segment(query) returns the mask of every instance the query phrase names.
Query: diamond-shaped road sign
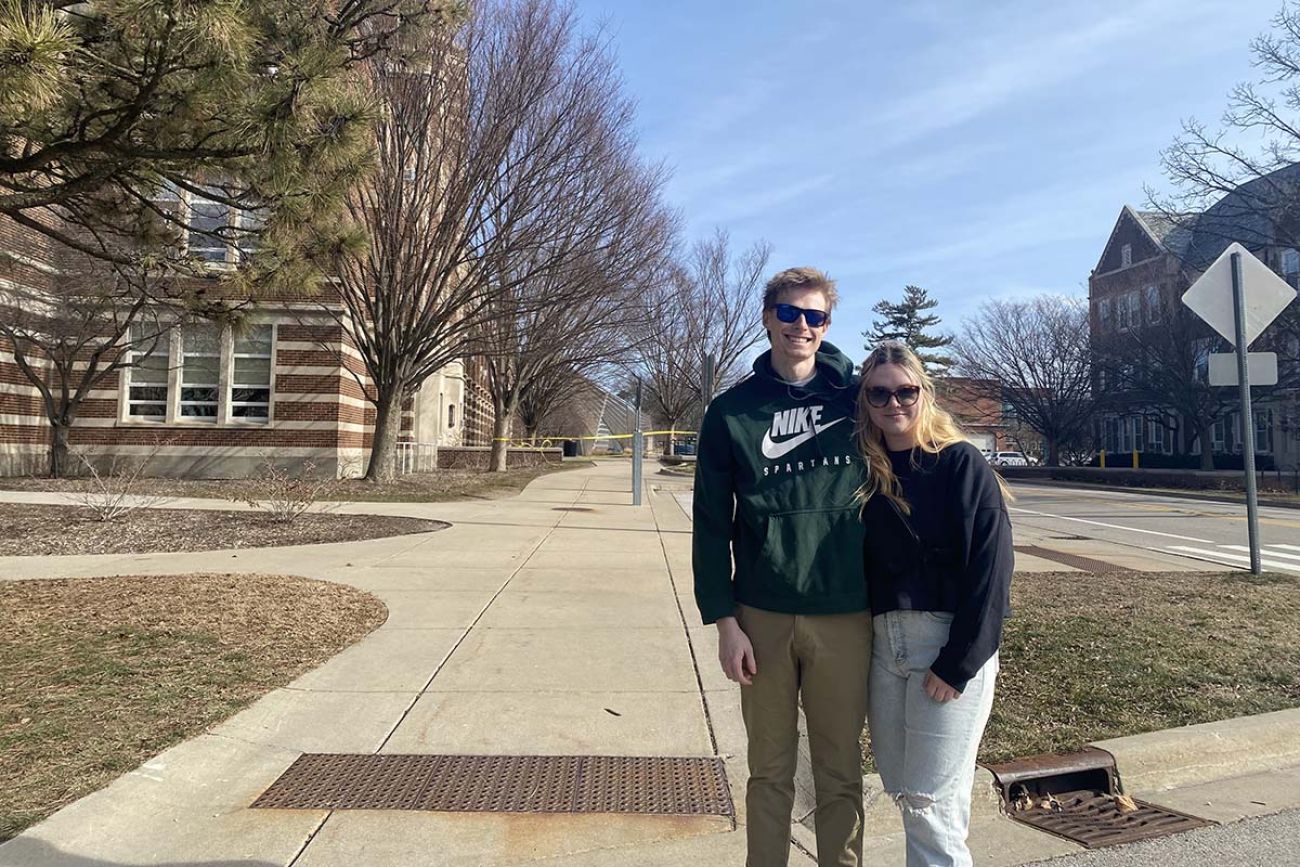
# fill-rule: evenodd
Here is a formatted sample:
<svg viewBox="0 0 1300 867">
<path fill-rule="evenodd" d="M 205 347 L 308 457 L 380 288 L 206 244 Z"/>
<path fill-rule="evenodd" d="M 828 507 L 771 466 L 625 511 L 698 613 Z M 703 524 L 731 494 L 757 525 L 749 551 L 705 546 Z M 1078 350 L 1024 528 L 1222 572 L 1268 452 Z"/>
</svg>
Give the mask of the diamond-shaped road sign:
<svg viewBox="0 0 1300 867">
<path fill-rule="evenodd" d="M 1236 346 L 1231 257 L 1233 253 L 1241 253 L 1241 276 L 1245 313 L 1245 341 L 1247 348 L 1254 341 L 1296 296 L 1296 291 L 1239 243 L 1233 242 L 1193 284 L 1182 297 L 1182 302 L 1232 344 Z"/>
</svg>

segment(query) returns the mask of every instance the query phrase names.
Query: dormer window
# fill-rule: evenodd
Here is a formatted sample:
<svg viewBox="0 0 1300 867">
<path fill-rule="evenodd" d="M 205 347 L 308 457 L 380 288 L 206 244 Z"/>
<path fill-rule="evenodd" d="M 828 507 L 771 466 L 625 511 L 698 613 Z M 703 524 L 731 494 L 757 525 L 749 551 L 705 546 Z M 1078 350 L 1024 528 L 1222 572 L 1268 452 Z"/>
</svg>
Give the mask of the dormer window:
<svg viewBox="0 0 1300 867">
<path fill-rule="evenodd" d="M 1132 244 L 1124 244 L 1121 248 L 1121 267 L 1126 268 L 1132 265 Z"/>
</svg>

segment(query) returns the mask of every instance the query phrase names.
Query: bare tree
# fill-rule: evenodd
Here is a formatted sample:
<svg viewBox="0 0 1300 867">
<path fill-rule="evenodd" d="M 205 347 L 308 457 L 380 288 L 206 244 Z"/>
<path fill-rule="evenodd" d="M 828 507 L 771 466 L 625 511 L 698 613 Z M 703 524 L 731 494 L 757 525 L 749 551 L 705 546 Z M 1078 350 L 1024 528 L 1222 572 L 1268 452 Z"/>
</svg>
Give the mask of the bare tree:
<svg viewBox="0 0 1300 867">
<path fill-rule="evenodd" d="M 640 311 L 635 300 L 654 282 L 673 243 L 675 219 L 661 204 L 660 191 L 665 178 L 662 168 L 643 166 L 636 156 L 629 131 L 630 107 L 618 94 L 612 75 L 604 96 L 608 112 L 603 125 L 588 132 L 589 152 L 574 155 L 586 161 L 574 168 L 587 173 L 587 195 L 563 203 L 564 210 L 543 217 L 566 227 L 562 239 L 534 253 L 535 278 L 521 282 L 512 280 L 501 286 L 490 306 L 505 312 L 486 321 L 480 330 L 478 348 L 485 353 L 487 384 L 494 406 L 494 434 L 489 470 L 506 471 L 509 425 L 518 408 L 523 389 L 528 382 L 554 382 L 551 373 L 564 372 L 581 375 L 624 357 Z M 512 274 L 509 261 L 492 276 Z M 547 260 L 542 268 L 536 260 Z"/>
<path fill-rule="evenodd" d="M 42 409 L 51 429 L 47 471 L 52 478 L 62 477 L 69 468 L 69 432 L 90 392 L 140 357 L 160 358 L 156 351 L 165 340 L 166 326 L 159 321 L 159 307 L 151 292 L 162 287 L 140 270 L 91 259 L 78 258 L 58 273 L 43 278 L 39 287 L 27 281 L 10 280 L 1 302 L 0 336 L 6 340 L 20 373 L 39 393 Z M 166 366 L 166 351 L 161 352 L 161 363 Z"/>
<path fill-rule="evenodd" d="M 730 387 L 746 373 L 747 355 L 764 336 L 759 313 L 763 286 L 771 250 L 771 244 L 761 240 L 733 255 L 729 233 L 718 227 L 712 237 L 696 242 L 684 268 L 675 273 L 681 310 L 675 311 L 681 319 L 666 326 L 676 327 L 684 323 L 698 349 L 700 370 L 706 355 L 714 359 L 714 394 Z M 702 377 L 693 377 L 690 383 L 705 402 L 714 395 L 704 395 Z"/>
<path fill-rule="evenodd" d="M 343 309 L 326 304 L 359 352 L 369 379 L 366 392 L 378 411 L 367 478 L 375 481 L 391 474 L 403 400 L 439 368 L 470 353 L 487 322 L 524 315 L 547 297 L 540 289 L 520 304 L 499 303 L 524 286 L 555 285 L 552 272 L 565 261 L 549 254 L 568 243 L 569 227 L 562 221 L 592 189 L 588 163 L 609 145 L 598 133 L 607 122 L 612 75 L 608 56 L 595 38 L 578 38 L 574 11 L 552 0 L 483 3 L 465 24 L 443 31 L 418 59 L 379 57 L 367 70 L 382 107 L 377 125 L 378 170 L 370 181 L 354 189 L 346 203 L 351 224 L 365 233 L 366 242 L 329 249 L 327 267 Z"/>
<path fill-rule="evenodd" d="M 669 271 L 666 279 L 642 297 L 644 329 L 637 342 L 633 375 L 644 381 L 646 410 L 671 429 L 696 416 L 715 394 L 738 382 L 745 374 L 749 354 L 764 336 L 760 313 L 763 280 L 771 250 L 769 243 L 760 240 L 737 254 L 732 251 L 728 232 L 718 228 L 710 238 L 696 242 L 682 261 Z M 705 395 L 704 370 L 706 356 L 714 361 L 713 393 Z"/>
<path fill-rule="evenodd" d="M 1023 301 L 990 301 L 981 306 L 978 312 L 964 321 L 961 333 L 953 345 L 962 375 L 995 380 L 1001 383 L 1003 400 L 1012 407 L 1020 421 L 1042 435 L 1047 448 L 1047 464 L 1059 467 L 1062 446 L 1087 436 L 1095 402 L 1091 386 L 1092 362 L 1087 305 L 1078 300 L 1056 295 L 1043 295 Z"/>
</svg>

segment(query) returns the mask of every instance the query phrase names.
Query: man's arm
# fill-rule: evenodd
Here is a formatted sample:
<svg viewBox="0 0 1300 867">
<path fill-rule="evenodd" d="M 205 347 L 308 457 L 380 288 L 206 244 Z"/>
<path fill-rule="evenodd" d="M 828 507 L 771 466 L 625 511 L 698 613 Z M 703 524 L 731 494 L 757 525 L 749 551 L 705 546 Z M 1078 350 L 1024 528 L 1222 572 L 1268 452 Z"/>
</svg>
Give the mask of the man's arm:
<svg viewBox="0 0 1300 867">
<path fill-rule="evenodd" d="M 725 418 L 713 405 L 702 422 L 698 441 L 693 498 L 693 568 L 696 600 L 703 622 L 718 624 L 719 660 L 725 675 L 732 680 L 748 686 L 756 669 L 752 644 L 739 625 L 735 615 L 731 545 L 735 507 L 735 465 Z"/>
</svg>

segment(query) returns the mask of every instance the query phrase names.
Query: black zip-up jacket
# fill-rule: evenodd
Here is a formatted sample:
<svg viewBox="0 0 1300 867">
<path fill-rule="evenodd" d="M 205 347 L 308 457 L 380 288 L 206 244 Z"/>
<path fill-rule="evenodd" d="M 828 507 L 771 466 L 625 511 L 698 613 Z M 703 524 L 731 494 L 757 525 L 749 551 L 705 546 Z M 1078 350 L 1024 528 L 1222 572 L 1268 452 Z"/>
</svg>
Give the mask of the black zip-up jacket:
<svg viewBox="0 0 1300 867">
<path fill-rule="evenodd" d="M 864 544 L 865 575 L 873 615 L 899 610 L 949 612 L 954 615 L 947 643 L 930 669 L 959 692 L 998 649 L 1005 617 L 1009 615 L 1009 595 L 1014 559 L 1010 522 L 995 473 L 975 446 L 962 441 L 931 455 L 919 450 L 890 453 L 891 463 L 911 512 L 908 518 L 884 495 L 873 495 L 862 512 L 867 529 Z"/>
</svg>

